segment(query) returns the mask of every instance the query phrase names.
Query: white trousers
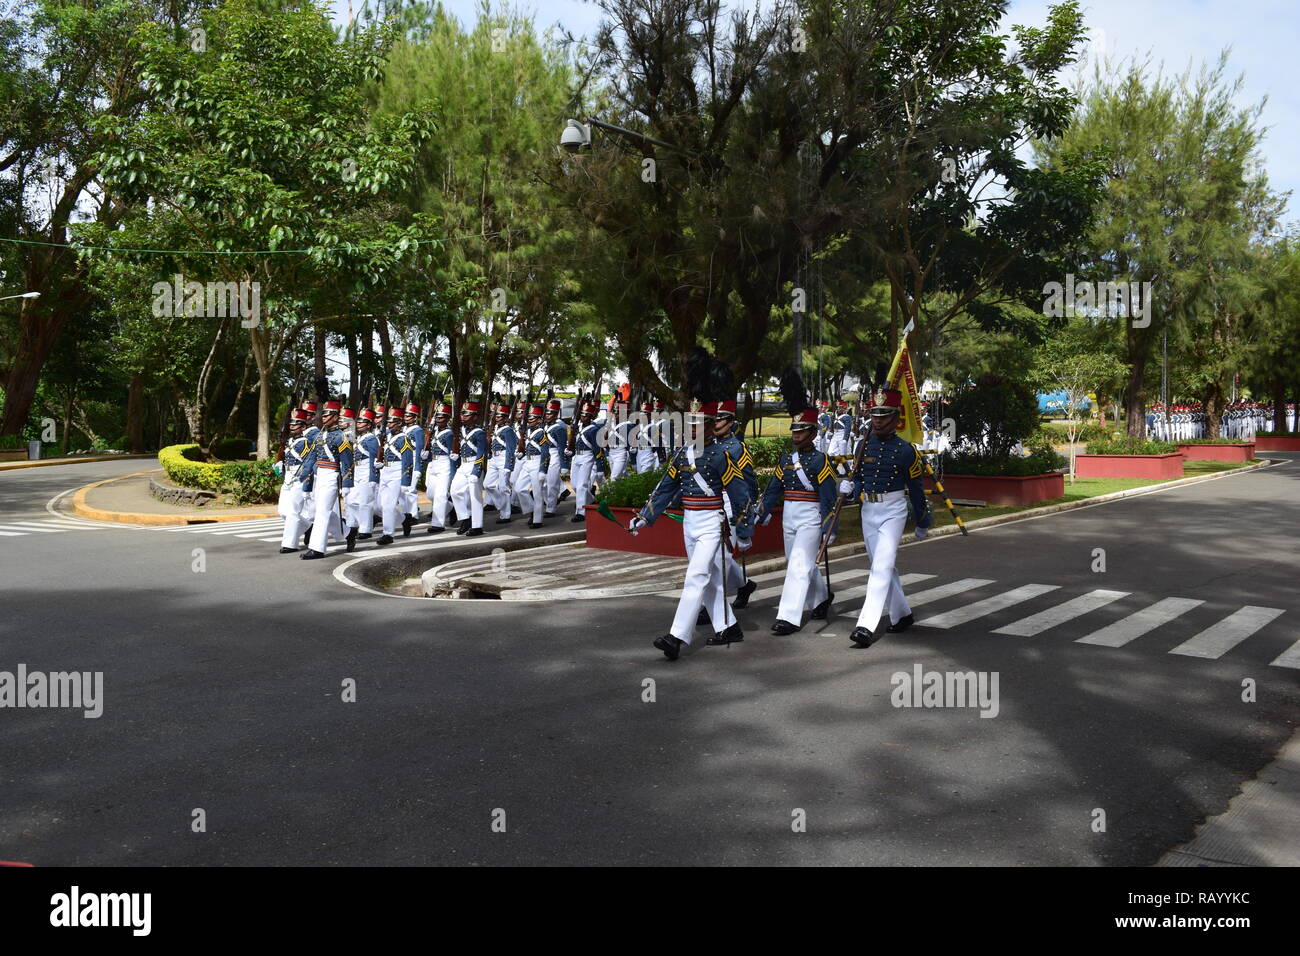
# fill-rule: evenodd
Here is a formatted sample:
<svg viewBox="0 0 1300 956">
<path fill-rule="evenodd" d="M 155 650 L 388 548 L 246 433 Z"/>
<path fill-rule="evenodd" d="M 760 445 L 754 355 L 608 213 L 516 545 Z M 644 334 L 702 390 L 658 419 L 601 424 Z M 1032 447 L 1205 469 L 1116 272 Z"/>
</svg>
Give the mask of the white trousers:
<svg viewBox="0 0 1300 956">
<path fill-rule="evenodd" d="M 545 491 L 544 498 L 544 509 L 546 513 L 552 513 L 556 511 L 562 483 L 561 476 L 561 454 L 553 454 L 550 459 L 549 465 L 544 478 Z"/>
<path fill-rule="evenodd" d="M 724 575 L 722 535 L 723 511 L 686 510 L 684 514 L 683 535 L 688 557 L 688 566 L 678 606 L 669 632 L 694 650 L 696 622 L 701 608 L 705 608 L 715 631 L 721 632 L 737 621 L 726 599 L 726 591 L 723 585 Z"/>
<path fill-rule="evenodd" d="M 431 515 L 429 523 L 431 527 L 445 527 L 450 500 L 450 490 L 452 474 L 452 463 L 449 457 L 442 456 L 431 459 L 426 479 L 427 484 L 426 491 L 430 499 Z"/>
<path fill-rule="evenodd" d="M 474 473 L 475 467 L 474 463 L 463 460 L 452 479 L 450 490 L 452 501 L 459 519 L 470 518 L 472 528 L 481 529 L 483 524 L 483 512 L 482 479 Z"/>
<path fill-rule="evenodd" d="M 511 488 L 512 471 L 505 469 L 506 454 L 503 450 L 487 460 L 487 473 L 484 485 L 487 501 L 498 509 L 500 519 L 510 518 L 512 493 Z"/>
<path fill-rule="evenodd" d="M 531 515 L 530 519 L 531 523 L 541 523 L 544 511 L 544 475 L 540 467 L 540 456 L 525 458 L 516 488 L 522 513 Z"/>
<path fill-rule="evenodd" d="M 401 478 L 402 467 L 400 461 L 385 463 L 380 472 L 379 489 L 379 497 L 381 508 L 383 534 L 391 537 L 401 522 L 404 513 Z"/>
<path fill-rule="evenodd" d="M 621 477 L 627 472 L 629 455 L 628 449 L 624 448 L 610 448 L 607 452 L 608 457 L 610 481 Z"/>
<path fill-rule="evenodd" d="M 367 534 L 372 532 L 374 520 L 374 502 L 377 492 L 377 483 L 368 480 L 354 479 L 354 487 L 347 492 L 346 500 L 349 528 L 355 527 L 362 533 Z M 370 471 L 367 463 L 366 472 Z"/>
<path fill-rule="evenodd" d="M 344 537 L 339 505 L 339 475 L 337 469 L 317 468 L 314 479 L 315 514 L 309 546 L 311 550 L 325 553 L 330 536 L 341 542 Z"/>
<path fill-rule="evenodd" d="M 645 473 L 656 469 L 659 465 L 658 457 L 654 449 L 638 449 L 636 453 L 635 465 L 637 474 Z"/>
<path fill-rule="evenodd" d="M 856 624 L 874 633 L 887 604 L 890 623 L 895 623 L 912 611 L 906 601 L 895 565 L 897 552 L 907 517 L 908 507 L 905 491 L 888 492 L 887 500 L 875 503 L 864 501 L 861 506 L 861 519 L 863 536 L 871 566 L 864 603 Z"/>
<path fill-rule="evenodd" d="M 595 460 L 594 454 L 590 452 L 577 452 L 573 458 L 571 473 L 571 483 L 574 489 L 576 514 L 583 515 L 585 505 L 589 503 Z"/>
<path fill-rule="evenodd" d="M 783 537 L 787 567 L 777 614 L 778 619 L 801 626 L 804 611 L 815 607 L 827 599 L 828 593 L 824 577 L 820 574 L 816 559 L 821 540 L 820 507 L 818 502 L 786 500 L 782 508 Z"/>
<path fill-rule="evenodd" d="M 517 506 L 520 511 L 530 510 L 523 507 L 519 491 L 525 464 L 525 459 L 522 454 L 522 448 L 517 451 L 513 470 L 510 479 L 510 483 L 512 503 Z"/>
<path fill-rule="evenodd" d="M 285 519 L 281 547 L 299 549 L 303 533 L 312 520 L 314 513 L 314 502 L 311 495 L 304 492 L 301 483 L 297 480 L 296 476 L 283 484 L 280 493 L 278 504 L 278 512 Z"/>
</svg>

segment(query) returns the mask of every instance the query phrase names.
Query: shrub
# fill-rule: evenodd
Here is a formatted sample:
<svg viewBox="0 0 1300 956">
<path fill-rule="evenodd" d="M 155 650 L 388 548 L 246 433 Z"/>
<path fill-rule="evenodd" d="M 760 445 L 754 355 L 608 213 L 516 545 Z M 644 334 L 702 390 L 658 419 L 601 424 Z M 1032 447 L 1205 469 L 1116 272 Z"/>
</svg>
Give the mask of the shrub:
<svg viewBox="0 0 1300 956">
<path fill-rule="evenodd" d="M 1178 445 L 1238 445 L 1251 443 L 1253 439 L 1248 440 L 1232 438 L 1220 438 L 1216 439 L 1204 438 L 1182 440 L 1174 443 Z"/>
<path fill-rule="evenodd" d="M 628 507 L 639 508 L 645 503 L 664 474 L 664 469 L 659 468 L 643 474 L 627 474 L 601 487 L 599 498 L 612 507 Z"/>
<path fill-rule="evenodd" d="M 158 452 L 158 460 L 171 482 L 184 487 L 204 489 L 218 492 L 222 490 L 222 476 L 223 464 L 204 461 L 197 444 L 182 444 L 165 447 Z"/>
<path fill-rule="evenodd" d="M 986 477 L 997 476 L 1025 477 L 1057 471 L 1069 465 L 1065 459 L 1049 446 L 1031 448 L 1029 454 L 1023 457 L 1013 455 L 1006 457 L 996 456 L 976 451 L 961 451 L 948 455 L 943 468 L 947 473 Z"/>
<path fill-rule="evenodd" d="M 949 407 L 949 415 L 954 421 L 957 443 L 991 461 L 1008 461 L 1014 457 L 1012 450 L 1016 444 L 1024 442 L 1040 428 L 1037 399 L 1029 388 L 1008 378 L 990 374 L 981 377 L 977 384 L 959 389 Z"/>
<path fill-rule="evenodd" d="M 1076 442 L 1087 442 L 1110 437 L 1111 430 L 1094 421 L 1088 421 L 1080 425 L 1076 432 Z M 1045 438 L 1053 444 L 1064 444 L 1068 442 L 1068 432 L 1064 426 L 1044 426 L 1033 433 L 1026 444 Z"/>
<path fill-rule="evenodd" d="M 22 435 L 2 435 L 0 438 L 0 450 L 8 450 L 26 448 L 26 441 Z"/>
<path fill-rule="evenodd" d="M 1100 439 L 1087 443 L 1086 454 L 1125 455 L 1148 455 L 1167 454 L 1177 451 L 1177 446 L 1170 442 L 1147 440 L 1136 440 L 1126 436 L 1116 439 Z"/>
<path fill-rule="evenodd" d="M 212 459 L 224 461 L 248 461 L 248 456 L 254 449 L 254 443 L 247 438 L 239 437 L 232 437 L 223 439 L 212 444 L 210 448 Z"/>
<path fill-rule="evenodd" d="M 273 460 L 268 458 L 254 461 L 229 462 L 222 466 L 223 490 L 229 493 L 236 504 L 273 502 L 277 500 L 282 480 L 272 469 Z"/>
<path fill-rule="evenodd" d="M 749 449 L 756 470 L 762 468 L 775 468 L 782 453 L 787 450 L 789 443 L 788 439 L 763 437 L 759 438 L 746 439 L 746 444 Z"/>
</svg>

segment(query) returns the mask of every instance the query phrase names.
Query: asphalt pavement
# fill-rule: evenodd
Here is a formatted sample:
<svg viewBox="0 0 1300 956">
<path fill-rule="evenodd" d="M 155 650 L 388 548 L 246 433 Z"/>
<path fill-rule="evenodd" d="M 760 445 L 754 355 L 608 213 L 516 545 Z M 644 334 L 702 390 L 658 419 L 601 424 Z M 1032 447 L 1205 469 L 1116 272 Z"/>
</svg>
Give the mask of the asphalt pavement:
<svg viewBox="0 0 1300 956">
<path fill-rule="evenodd" d="M 72 527 L 0 537 L 6 604 L 0 619 L 0 670 L 103 672 L 103 716 L 89 719 L 75 709 L 0 709 L 0 857 L 46 865 L 756 863 L 791 864 L 1148 865 L 1185 842 L 1262 770 L 1293 734 L 1300 711 L 1300 669 L 1287 663 L 1300 635 L 1295 528 L 1300 526 L 1300 461 L 903 548 L 898 563 L 910 595 L 930 592 L 912 629 L 861 651 L 848 646 L 866 566 L 861 557 L 835 563 L 836 615 L 789 638 L 770 635 L 777 585 L 768 579 L 741 617 L 747 640 L 668 662 L 650 644 L 667 629 L 676 600 L 665 595 L 528 605 L 489 600 L 428 602 L 377 596 L 341 585 L 330 573 L 343 556 L 305 563 L 258 538 L 79 523 L 59 514 L 57 496 L 99 479 L 140 470 L 139 461 L 42 468 L 0 474 L 0 526 L 48 521 Z M 895 707 L 899 677 L 928 672 L 997 675 L 996 707 Z"/>
</svg>

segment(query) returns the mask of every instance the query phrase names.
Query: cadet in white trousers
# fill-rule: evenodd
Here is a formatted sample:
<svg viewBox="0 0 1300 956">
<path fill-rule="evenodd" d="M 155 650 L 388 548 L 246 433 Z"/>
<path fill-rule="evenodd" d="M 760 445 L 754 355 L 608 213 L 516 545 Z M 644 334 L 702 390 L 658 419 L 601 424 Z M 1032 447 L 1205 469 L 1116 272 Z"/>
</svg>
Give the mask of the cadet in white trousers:
<svg viewBox="0 0 1300 956">
<path fill-rule="evenodd" d="M 486 433 L 478 424 L 481 407 L 477 401 L 466 401 L 462 407 L 461 418 L 460 461 L 452 481 L 450 491 L 453 504 L 460 519 L 456 533 L 471 537 L 483 534 L 483 483 L 488 455 Z"/>
<path fill-rule="evenodd" d="M 655 405 L 662 405 L 662 402 L 648 402 L 642 402 L 641 411 L 645 422 L 639 426 L 635 435 L 635 469 L 637 474 L 643 474 L 653 470 L 660 465 L 657 450 L 661 445 L 660 432 L 664 422 L 655 415 Z"/>
<path fill-rule="evenodd" d="M 351 477 L 352 447 L 347 435 L 339 427 L 341 402 L 330 400 L 324 406 L 321 429 L 309 449 L 303 467 L 305 488 L 310 488 L 315 496 L 315 514 L 308 550 L 300 556 L 306 561 L 323 557 L 330 537 L 343 542 L 344 538 L 341 509 L 344 477 Z"/>
<path fill-rule="evenodd" d="M 376 416 L 374 411 L 367 408 L 362 410 L 355 423 L 357 435 L 353 448 L 352 487 L 346 499 L 348 518 L 347 538 L 350 551 L 357 538 L 368 539 L 372 536 L 374 517 L 374 501 L 377 495 L 378 477 L 377 457 L 379 446 L 378 438 L 373 434 L 373 426 Z"/>
<path fill-rule="evenodd" d="M 555 517 L 559 501 L 561 500 L 561 488 L 563 481 L 563 473 L 568 471 L 570 464 L 568 446 L 569 425 L 560 418 L 561 402 L 558 398 L 548 401 L 545 427 L 551 446 L 551 451 L 545 476 L 544 517 Z"/>
<path fill-rule="evenodd" d="M 604 461 L 605 423 L 594 421 L 598 406 L 596 402 L 587 402 L 582 409 L 577 426 L 578 430 L 575 440 L 575 448 L 571 468 L 571 481 L 575 494 L 575 514 L 571 517 L 570 522 L 585 522 L 585 507 L 589 502 L 596 467 Z"/>
<path fill-rule="evenodd" d="M 285 445 L 283 460 L 276 463 L 273 470 L 284 477 L 278 500 L 278 513 L 285 519 L 280 550 L 281 554 L 296 552 L 304 531 L 311 522 L 314 511 L 314 500 L 303 490 L 301 468 L 308 451 L 309 442 L 304 433 L 308 417 L 306 412 L 296 408 L 291 414 L 289 429 L 290 435 Z"/>
<path fill-rule="evenodd" d="M 749 492 L 751 502 L 757 502 L 759 495 L 758 481 L 748 447 L 740 437 L 735 427 L 736 400 L 732 399 L 718 401 L 716 415 L 713 425 L 714 438 L 723 445 L 741 473 Z M 730 606 L 735 610 L 747 608 L 751 595 L 757 590 L 757 584 L 749 580 L 742 564 L 729 549 L 724 549 L 726 585 L 726 590 L 737 592 Z M 701 625 L 708 623 L 707 610 L 702 610 L 697 623 Z"/>
<path fill-rule="evenodd" d="M 450 506 L 450 489 L 453 473 L 459 461 L 459 455 L 453 453 L 453 432 L 450 426 L 452 407 L 447 403 L 435 404 L 435 413 L 429 433 L 431 447 L 424 453 L 430 455 L 426 483 L 426 492 L 430 500 L 431 513 L 429 526 L 426 533 L 430 535 L 440 533 L 445 530 L 448 510 Z"/>
<path fill-rule="evenodd" d="M 787 564 L 777 616 L 770 630 L 780 636 L 801 630 L 805 610 L 811 610 L 811 619 L 826 619 L 833 598 L 817 564 L 817 556 L 824 530 L 836 498 L 836 474 L 828 456 L 814 447 L 818 425 L 816 408 L 806 406 L 806 394 L 801 383 L 794 379 L 797 388 L 787 394 L 787 405 L 792 410 L 791 427 L 793 451 L 782 454 L 775 475 L 770 479 L 759 508 L 759 524 L 769 523 L 774 508 L 782 507 L 782 526 Z M 784 393 L 791 383 L 788 372 L 782 383 Z"/>
<path fill-rule="evenodd" d="M 411 482 L 417 452 L 403 429 L 400 413 L 396 408 L 389 412 L 388 425 L 389 433 L 382 450 L 383 463 L 379 475 L 379 495 L 381 506 L 383 536 L 375 543 L 379 545 L 391 544 L 397 526 L 405 517 L 402 489 Z"/>
<path fill-rule="evenodd" d="M 632 436 L 637 426 L 635 422 L 630 420 L 630 404 L 622 400 L 616 400 L 612 417 L 606 424 L 606 455 L 610 481 L 620 478 L 627 472 Z"/>
<path fill-rule="evenodd" d="M 933 518 L 927 504 L 921 479 L 923 465 L 913 445 L 895 434 L 902 394 L 892 389 L 882 389 L 877 394 L 870 412 L 871 430 L 858 471 L 840 483 L 841 493 L 860 500 L 863 535 L 871 565 L 864 604 L 850 638 L 856 647 L 866 647 L 875 642 L 880 619 L 887 605 L 890 623 L 886 630 L 892 633 L 904 630 L 914 622 L 910 607 L 906 601 L 895 565 L 897 551 L 907 518 L 909 499 L 917 519 L 916 538 L 924 538 Z"/>
<path fill-rule="evenodd" d="M 543 525 L 544 509 L 544 479 L 549 463 L 551 447 L 542 423 L 544 411 L 542 405 L 533 405 L 528 411 L 526 438 L 520 457 L 523 464 L 515 487 L 519 500 L 521 513 L 529 516 L 528 528 L 539 528 Z"/>
<path fill-rule="evenodd" d="M 515 461 L 518 436 L 510 424 L 511 405 L 507 402 L 497 404 L 494 410 L 494 425 L 490 443 L 484 487 L 487 504 L 495 508 L 498 513 L 497 524 L 508 524 L 511 518 L 513 492 L 511 481 L 515 467 Z"/>
<path fill-rule="evenodd" d="M 412 472 L 402 488 L 402 509 L 405 513 L 402 523 L 403 535 L 409 537 L 412 528 L 420 519 L 418 486 L 424 470 L 425 459 L 422 454 L 425 450 L 425 431 L 419 423 L 421 408 L 413 402 L 406 406 L 403 419 L 404 431 L 415 455 Z"/>
<path fill-rule="evenodd" d="M 706 643 L 720 645 L 743 641 L 743 632 L 726 600 L 723 548 L 730 547 L 733 537 L 743 551 L 751 545 L 752 527 L 748 524 L 749 490 L 737 466 L 722 443 L 713 439 L 712 426 L 719 402 L 710 400 L 691 416 L 691 427 L 695 430 L 671 460 L 650 499 L 630 523 L 628 530 L 633 533 L 653 522 L 679 500 L 683 509 L 683 535 L 689 563 L 678 606 L 668 634 L 653 643 L 670 660 L 676 660 L 684 648 L 688 653 L 696 648 L 695 627 L 701 609 L 706 607 L 714 631 Z M 707 436 L 701 450 L 696 454 L 699 433 Z"/>
</svg>

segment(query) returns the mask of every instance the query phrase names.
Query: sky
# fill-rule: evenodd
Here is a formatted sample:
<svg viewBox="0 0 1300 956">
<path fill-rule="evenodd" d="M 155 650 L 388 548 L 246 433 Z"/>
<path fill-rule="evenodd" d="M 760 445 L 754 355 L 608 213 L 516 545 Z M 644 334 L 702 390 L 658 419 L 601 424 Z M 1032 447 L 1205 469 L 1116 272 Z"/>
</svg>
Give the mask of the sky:
<svg viewBox="0 0 1300 956">
<path fill-rule="evenodd" d="M 1216 59 L 1223 49 L 1230 48 L 1228 75 L 1245 77 L 1238 105 L 1245 108 L 1267 98 L 1260 123 L 1269 129 L 1260 149 L 1274 191 L 1295 193 L 1282 217 L 1284 225 L 1300 214 L 1300 84 L 1295 83 L 1295 41 L 1300 32 L 1300 4 L 1295 0 L 1083 0 L 1084 17 L 1094 50 L 1117 60 L 1138 56 L 1174 75 Z M 576 36 L 592 33 L 600 18 L 600 8 L 587 0 L 513 0 L 521 9 L 533 12 L 540 28 L 560 22 Z M 1043 26 L 1049 4 L 1046 0 L 1012 0 L 1003 25 Z M 474 21 L 481 0 L 443 0 L 445 7 L 466 24 Z M 333 0 L 336 19 L 347 19 L 347 0 Z M 1074 79 L 1073 69 L 1063 77 L 1068 86 Z M 363 0 L 353 0 L 354 7 L 359 10 Z M 1091 71 L 1091 65 L 1075 67 Z"/>
</svg>

